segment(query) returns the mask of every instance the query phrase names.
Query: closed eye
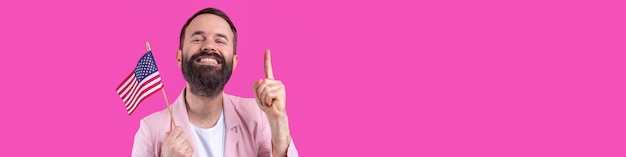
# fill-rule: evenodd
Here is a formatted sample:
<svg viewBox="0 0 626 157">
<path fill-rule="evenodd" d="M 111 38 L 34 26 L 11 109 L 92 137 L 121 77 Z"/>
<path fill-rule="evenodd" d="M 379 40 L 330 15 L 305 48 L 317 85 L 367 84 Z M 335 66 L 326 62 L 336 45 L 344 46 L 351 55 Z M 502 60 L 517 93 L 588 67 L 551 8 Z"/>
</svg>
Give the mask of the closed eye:
<svg viewBox="0 0 626 157">
<path fill-rule="evenodd" d="M 202 31 L 195 31 L 191 36 L 191 40 L 189 40 L 193 43 L 198 43 L 204 41 L 206 39 L 204 35 L 203 36 L 204 32 Z"/>
<path fill-rule="evenodd" d="M 196 43 L 201 42 L 205 40 L 204 37 L 198 36 L 194 36 L 191 40 L 192 43 Z"/>
</svg>

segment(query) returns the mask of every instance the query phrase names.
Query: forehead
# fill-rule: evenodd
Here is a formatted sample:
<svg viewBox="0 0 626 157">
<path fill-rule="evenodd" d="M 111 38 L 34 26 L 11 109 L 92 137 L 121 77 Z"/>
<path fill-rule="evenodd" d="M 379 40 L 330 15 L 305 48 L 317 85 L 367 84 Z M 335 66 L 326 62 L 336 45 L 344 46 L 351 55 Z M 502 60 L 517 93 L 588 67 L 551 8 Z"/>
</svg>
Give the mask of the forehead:
<svg viewBox="0 0 626 157">
<path fill-rule="evenodd" d="M 186 36 L 189 37 L 193 32 L 200 31 L 210 34 L 214 34 L 219 33 L 228 36 L 231 40 L 233 36 L 233 33 L 227 21 L 220 17 L 216 15 L 212 14 L 203 14 L 196 16 L 190 23 L 185 32 Z"/>
</svg>

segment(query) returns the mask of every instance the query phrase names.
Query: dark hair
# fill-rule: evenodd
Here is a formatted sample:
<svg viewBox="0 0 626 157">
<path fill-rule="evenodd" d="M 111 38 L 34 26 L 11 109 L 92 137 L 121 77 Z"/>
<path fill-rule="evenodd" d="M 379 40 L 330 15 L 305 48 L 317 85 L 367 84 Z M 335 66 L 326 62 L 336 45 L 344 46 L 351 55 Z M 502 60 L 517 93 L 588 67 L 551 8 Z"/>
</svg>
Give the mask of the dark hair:
<svg viewBox="0 0 626 157">
<path fill-rule="evenodd" d="M 228 16 L 222 11 L 218 9 L 214 8 L 206 8 L 199 11 L 189 18 L 185 24 L 182 28 L 180 35 L 180 38 L 179 49 L 182 50 L 185 34 L 186 29 L 192 20 L 196 17 L 203 14 L 211 14 L 216 15 L 224 19 L 229 25 L 234 35 L 233 42 L 233 50 L 234 54 L 236 54 L 237 40 L 237 31 L 234 25 Z"/>
</svg>

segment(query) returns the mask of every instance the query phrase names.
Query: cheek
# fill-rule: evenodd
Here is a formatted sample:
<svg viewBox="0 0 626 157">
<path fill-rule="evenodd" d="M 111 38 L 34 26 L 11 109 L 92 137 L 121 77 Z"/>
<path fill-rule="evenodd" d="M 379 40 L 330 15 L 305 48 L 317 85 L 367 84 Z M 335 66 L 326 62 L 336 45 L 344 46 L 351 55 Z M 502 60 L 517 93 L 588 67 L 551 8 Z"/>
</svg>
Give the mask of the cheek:
<svg viewBox="0 0 626 157">
<path fill-rule="evenodd" d="M 232 47 L 228 46 L 222 46 L 224 45 L 220 46 L 219 47 L 219 48 L 224 55 L 232 56 L 233 52 L 233 51 Z"/>
<path fill-rule="evenodd" d="M 194 54 L 192 53 L 201 49 L 201 46 L 198 44 L 188 44 L 185 48 L 184 46 L 183 52 L 183 56 L 188 55 L 190 56 Z"/>
<path fill-rule="evenodd" d="M 231 47 L 227 47 L 223 46 L 225 47 L 220 47 L 220 50 L 219 50 L 224 57 L 224 58 L 229 60 L 233 58 L 234 54 L 234 52 L 232 48 Z"/>
<path fill-rule="evenodd" d="M 189 62 L 189 59 L 190 61 L 192 55 L 191 52 L 184 52 L 182 55 L 181 61 L 184 65 L 185 62 Z"/>
<path fill-rule="evenodd" d="M 226 58 L 229 62 L 233 63 L 234 61 L 234 55 L 231 51 L 228 55 L 229 56 L 225 56 L 225 60 Z"/>
</svg>

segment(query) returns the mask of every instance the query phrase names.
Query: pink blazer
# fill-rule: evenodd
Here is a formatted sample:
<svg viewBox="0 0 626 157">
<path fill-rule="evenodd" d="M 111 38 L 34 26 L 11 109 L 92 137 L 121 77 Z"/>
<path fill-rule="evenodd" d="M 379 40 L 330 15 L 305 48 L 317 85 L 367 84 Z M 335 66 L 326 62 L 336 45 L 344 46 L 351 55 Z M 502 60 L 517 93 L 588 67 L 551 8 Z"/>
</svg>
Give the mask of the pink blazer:
<svg viewBox="0 0 626 157">
<path fill-rule="evenodd" d="M 224 157 L 250 157 L 255 156 L 270 157 L 272 152 L 271 135 L 271 130 L 265 113 L 259 109 L 254 99 L 238 97 L 224 93 L 223 110 L 226 128 Z M 157 157 L 161 156 L 161 146 L 167 132 L 172 127 L 170 116 L 167 109 L 165 109 L 147 116 L 140 121 L 140 126 L 135 136 L 132 152 L 132 157 Z M 190 122 L 188 117 L 184 100 L 183 91 L 173 104 L 171 104 L 172 111 L 176 124 L 183 128 L 189 142 L 195 145 L 195 141 Z M 292 139 L 288 149 L 288 156 L 299 156 Z M 200 156 L 196 148 L 193 156 Z"/>
</svg>

